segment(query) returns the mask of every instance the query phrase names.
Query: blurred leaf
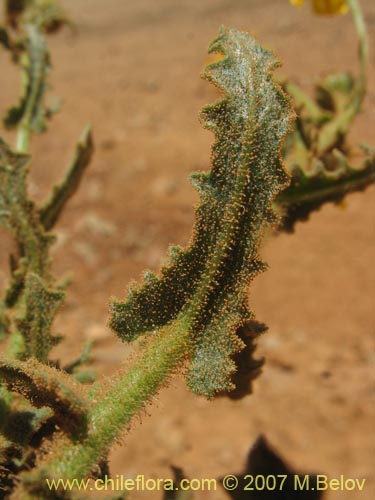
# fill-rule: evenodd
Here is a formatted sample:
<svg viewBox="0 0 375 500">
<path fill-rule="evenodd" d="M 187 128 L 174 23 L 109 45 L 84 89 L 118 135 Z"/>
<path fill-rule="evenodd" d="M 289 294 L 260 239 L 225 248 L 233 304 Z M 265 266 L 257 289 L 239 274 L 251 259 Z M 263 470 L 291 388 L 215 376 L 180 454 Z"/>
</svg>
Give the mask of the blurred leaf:
<svg viewBox="0 0 375 500">
<path fill-rule="evenodd" d="M 44 107 L 44 97 L 45 93 L 48 88 L 47 79 L 49 68 L 49 59 L 43 35 L 34 25 L 28 25 L 25 27 L 27 35 L 25 42 L 25 50 L 21 57 L 21 62 L 24 74 L 22 95 L 18 105 L 10 108 L 4 119 L 5 126 L 9 129 L 13 129 L 21 124 L 32 131 L 40 133 L 46 130 L 46 119 L 51 111 Z"/>
<path fill-rule="evenodd" d="M 10 37 L 7 30 L 4 27 L 0 26 L 0 45 L 1 45 L 7 49 L 10 50 L 11 48 L 11 42 Z"/>
<path fill-rule="evenodd" d="M 345 155 L 338 150 L 334 150 L 331 154 L 325 155 L 325 163 L 317 160 L 310 171 L 302 169 L 297 163 L 291 166 L 292 179 L 290 186 L 277 197 L 276 204 L 284 214 L 282 226 L 279 228 L 288 232 L 293 232 L 296 222 L 307 220 L 312 212 L 317 210 L 326 202 L 341 203 L 344 197 L 349 193 L 362 191 L 375 182 L 375 151 L 368 148 L 365 152 L 367 157 L 360 168 L 351 167 Z"/>
<path fill-rule="evenodd" d="M 40 218 L 42 223 L 46 230 L 50 230 L 57 222 L 67 202 L 74 194 L 78 188 L 84 173 L 91 160 L 94 148 L 91 131 L 91 127 L 86 127 L 78 143 L 72 160 L 68 167 L 64 178 L 60 184 L 54 187 L 52 193 L 39 210 Z"/>
<path fill-rule="evenodd" d="M 51 329 L 52 323 L 57 313 L 63 302 L 65 295 L 63 291 L 55 289 L 50 289 L 45 281 L 39 275 L 29 272 L 26 277 L 24 291 L 24 303 L 23 314 L 18 317 L 16 321 L 19 330 L 23 336 L 25 344 L 25 354 L 26 358 L 32 357 L 46 364 L 50 350 L 57 344 L 61 337 L 52 336 Z"/>
<path fill-rule="evenodd" d="M 6 21 L 13 29 L 20 29 L 26 24 L 32 24 L 42 31 L 49 33 L 57 31 L 65 24 L 69 24 L 69 21 L 62 6 L 58 0 L 5 0 L 5 7 Z"/>
</svg>

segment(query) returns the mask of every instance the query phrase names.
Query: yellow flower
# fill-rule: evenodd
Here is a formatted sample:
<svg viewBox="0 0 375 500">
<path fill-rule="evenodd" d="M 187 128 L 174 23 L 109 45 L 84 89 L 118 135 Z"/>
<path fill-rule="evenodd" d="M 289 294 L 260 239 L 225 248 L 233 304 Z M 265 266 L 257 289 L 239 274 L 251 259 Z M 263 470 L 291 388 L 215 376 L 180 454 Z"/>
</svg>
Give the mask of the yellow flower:
<svg viewBox="0 0 375 500">
<path fill-rule="evenodd" d="M 348 10 L 348 6 L 346 0 L 312 0 L 313 10 L 314 8 L 315 13 L 323 15 L 338 14 L 345 14 Z M 291 5 L 301 6 L 304 2 L 304 0 L 290 0 Z"/>
</svg>

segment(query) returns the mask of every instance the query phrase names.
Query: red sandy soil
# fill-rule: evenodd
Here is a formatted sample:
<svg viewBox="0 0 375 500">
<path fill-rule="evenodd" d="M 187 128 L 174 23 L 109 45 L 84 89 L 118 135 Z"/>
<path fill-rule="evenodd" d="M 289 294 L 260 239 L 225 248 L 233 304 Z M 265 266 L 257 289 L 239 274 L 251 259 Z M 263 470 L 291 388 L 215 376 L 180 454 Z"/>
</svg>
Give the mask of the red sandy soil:
<svg viewBox="0 0 375 500">
<path fill-rule="evenodd" d="M 131 349 L 120 342 L 106 327 L 110 296 L 124 297 L 127 284 L 147 268 L 157 271 L 170 243 L 187 244 L 192 226 L 197 195 L 187 180 L 191 171 L 208 168 L 212 134 L 202 129 L 197 118 L 201 106 L 218 98 L 216 91 L 199 77 L 206 59 L 206 49 L 222 24 L 246 30 L 275 51 L 284 64 L 278 74 L 287 75 L 307 88 L 330 70 L 356 70 L 356 42 L 349 17 L 319 18 L 311 15 L 308 6 L 294 10 L 286 0 L 65 0 L 64 5 L 76 23 L 76 34 L 66 31 L 49 39 L 54 66 L 51 76 L 55 94 L 64 98 L 63 110 L 53 119 L 48 134 L 33 139 L 32 195 L 40 201 L 59 178 L 85 123 L 92 122 L 97 150 L 80 190 L 67 208 L 57 228 L 59 239 L 54 249 L 54 270 L 60 275 L 72 270 L 74 280 L 55 330 L 66 334 L 66 341 L 53 353 L 67 361 L 79 354 L 88 338 L 94 340 L 92 367 L 108 376 L 119 367 Z M 149 478 L 171 477 L 170 464 L 182 466 L 190 478 L 210 478 L 241 470 L 248 448 L 262 432 L 287 461 L 300 470 L 367 479 L 364 492 L 330 492 L 326 499 L 374 499 L 374 345 L 374 187 L 364 193 L 349 195 L 343 207 L 328 205 L 296 228 L 295 234 L 270 237 L 263 245 L 262 256 L 271 268 L 255 280 L 250 292 L 250 304 L 258 319 L 269 324 L 269 332 L 258 342 L 258 354 L 268 360 L 251 396 L 235 403 L 221 398 L 210 402 L 189 393 L 181 377 L 174 380 L 134 423 L 132 431 L 110 455 L 112 473 L 132 477 L 140 473 Z M 372 67 L 369 93 L 350 140 L 375 145 L 374 76 Z M 0 114 L 18 97 L 18 72 L 2 56 Z M 370 33 L 375 31 L 375 3 L 362 0 Z M 6 269 L 6 256 L 12 244 L 1 232 L 1 269 Z M 222 491 L 195 494 L 197 499 L 227 499 Z M 161 499 L 161 493 L 133 493 L 133 499 Z M 0 278 L 3 282 L 8 274 L 1 270 Z"/>
</svg>

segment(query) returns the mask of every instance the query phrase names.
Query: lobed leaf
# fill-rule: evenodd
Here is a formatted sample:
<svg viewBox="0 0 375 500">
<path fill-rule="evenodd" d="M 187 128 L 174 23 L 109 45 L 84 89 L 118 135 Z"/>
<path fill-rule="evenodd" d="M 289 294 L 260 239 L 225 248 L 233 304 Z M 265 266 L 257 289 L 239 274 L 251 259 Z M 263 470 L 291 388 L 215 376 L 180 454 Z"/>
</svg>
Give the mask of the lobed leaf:
<svg viewBox="0 0 375 500">
<path fill-rule="evenodd" d="M 38 213 L 33 203 L 28 197 L 27 193 L 26 178 L 29 162 L 29 156 L 22 154 L 13 152 L 9 146 L 0 137 L 0 225 L 4 226 L 14 237 L 18 243 L 19 247 L 20 256 L 24 258 L 24 267 L 41 276 L 46 276 L 48 265 L 48 253 L 49 247 L 54 238 L 46 232 L 40 222 Z"/>
<path fill-rule="evenodd" d="M 330 74 L 315 86 L 315 99 L 310 98 L 295 84 L 288 82 L 283 83 L 285 89 L 292 97 L 298 115 L 292 132 L 288 137 L 283 151 L 287 167 L 291 171 L 292 178 L 290 187 L 278 196 L 276 203 L 284 214 L 283 230 L 292 231 L 297 220 L 306 220 L 312 211 L 319 209 L 326 202 L 339 202 L 349 193 L 363 190 L 375 182 L 375 153 L 368 148 L 365 152 L 365 158 L 361 167 L 355 168 L 351 167 L 350 149 L 347 143 L 347 136 L 355 118 L 360 112 L 366 92 L 368 65 L 368 43 L 366 29 L 359 7 L 351 5 L 351 9 L 355 28 L 358 36 L 359 70 L 355 77 L 348 73 Z"/>
<path fill-rule="evenodd" d="M 50 230 L 55 225 L 63 210 L 67 202 L 74 194 L 78 188 L 83 174 L 90 163 L 94 147 L 90 127 L 86 127 L 77 145 L 73 158 L 61 183 L 53 188 L 53 192 L 44 203 L 39 210 L 40 218 L 43 225 L 46 230 Z"/>
<path fill-rule="evenodd" d="M 17 358 L 33 357 L 46 363 L 51 349 L 61 338 L 51 335 L 51 324 L 64 298 L 62 287 L 56 286 L 54 277 L 50 274 L 49 250 L 54 238 L 48 231 L 56 222 L 65 205 L 78 187 L 82 174 L 89 162 L 93 149 L 90 129 L 87 127 L 78 145 L 74 158 L 62 183 L 56 187 L 42 208 L 38 209 L 28 197 L 26 178 L 28 171 L 29 159 L 27 155 L 15 152 L 0 138 L 0 222 L 14 237 L 18 246 L 18 255 L 10 258 L 11 274 L 11 282 L 5 294 L 4 304 L 8 309 L 17 306 L 17 314 L 13 315 L 17 329 L 9 327 L 5 307 L 0 307 L 0 335 L 13 330 L 10 351 Z"/>
<path fill-rule="evenodd" d="M 63 302 L 65 295 L 63 291 L 49 288 L 46 282 L 39 276 L 30 272 L 26 277 L 24 291 L 24 312 L 21 317 L 17 318 L 16 322 L 20 332 L 23 336 L 25 345 L 24 358 L 34 357 L 40 361 L 47 362 L 49 353 L 53 346 L 57 344 L 61 338 L 51 335 L 51 326 L 56 314 Z"/>
<path fill-rule="evenodd" d="M 252 320 L 237 329 L 237 334 L 245 346 L 241 351 L 233 355 L 232 358 L 236 368 L 231 377 L 231 381 L 234 389 L 217 394 L 220 396 L 224 396 L 234 400 L 240 399 L 252 393 L 253 387 L 253 382 L 261 373 L 264 362 L 264 358 L 259 359 L 255 359 L 253 355 L 256 348 L 256 341 L 257 337 L 267 331 L 267 327 L 265 324 Z"/>
<path fill-rule="evenodd" d="M 29 399 L 33 406 L 39 408 L 46 406 L 54 410 L 55 417 L 59 424 L 66 432 L 70 433 L 85 429 L 88 410 L 87 403 L 80 384 L 63 372 L 54 368 L 46 366 L 34 359 L 31 359 L 24 362 L 13 360 L 0 360 L 0 378 L 2 382 L 6 383 L 9 389 L 18 393 Z"/>
<path fill-rule="evenodd" d="M 139 335 L 159 328 L 174 320 L 190 329 L 194 342 L 189 373 L 187 378 L 189 386 L 194 392 L 208 396 L 234 388 L 231 377 L 236 367 L 231 357 L 246 346 L 237 334 L 238 329 L 253 317 L 247 306 L 247 288 L 251 280 L 266 267 L 258 255 L 259 244 L 266 228 L 276 223 L 277 218 L 271 207 L 274 198 L 288 183 L 288 176 L 281 163 L 280 148 L 289 129 L 292 115 L 288 98 L 272 78 L 272 72 L 279 64 L 271 52 L 264 49 L 246 34 L 235 30 L 222 29 L 221 34 L 210 47 L 210 52 L 219 52 L 225 57 L 207 67 L 204 77 L 225 92 L 222 100 L 203 109 L 201 117 L 204 126 L 215 133 L 216 139 L 212 149 L 212 170 L 208 173 L 197 173 L 192 176 L 192 182 L 200 194 L 201 202 L 196 211 L 196 221 L 190 246 L 185 250 L 173 248 L 170 263 L 161 269 L 160 278 L 149 274 L 142 287 L 130 289 L 127 302 L 114 301 L 111 306 L 111 326 L 123 340 L 130 341 Z"/>
<path fill-rule="evenodd" d="M 312 212 L 318 210 L 324 204 L 328 202 L 340 203 L 347 194 L 364 190 L 375 182 L 375 151 L 367 150 L 367 157 L 360 168 L 355 168 L 350 165 L 346 156 L 338 150 L 334 150 L 330 156 L 325 158 L 326 164 L 320 160 L 316 160 L 311 170 L 305 170 L 297 164 L 293 164 L 291 168 L 292 178 L 290 186 L 277 197 L 276 204 L 283 213 L 283 222 L 280 229 L 288 232 L 292 232 L 297 221 L 307 220 Z"/>
</svg>

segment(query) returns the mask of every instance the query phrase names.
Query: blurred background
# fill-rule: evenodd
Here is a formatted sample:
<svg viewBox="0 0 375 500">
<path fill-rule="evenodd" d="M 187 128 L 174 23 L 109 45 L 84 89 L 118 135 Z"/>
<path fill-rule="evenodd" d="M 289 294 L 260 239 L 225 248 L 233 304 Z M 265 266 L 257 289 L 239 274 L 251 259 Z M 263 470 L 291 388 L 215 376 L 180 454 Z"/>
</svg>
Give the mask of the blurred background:
<svg viewBox="0 0 375 500">
<path fill-rule="evenodd" d="M 188 180 L 189 172 L 208 169 L 212 134 L 202 128 L 197 117 L 202 106 L 219 98 L 216 89 L 199 78 L 207 58 L 207 47 L 222 25 L 247 30 L 284 62 L 278 74 L 292 79 L 310 92 L 315 81 L 330 71 L 356 70 L 356 38 L 349 16 L 319 17 L 312 14 L 308 1 L 303 8 L 292 8 L 287 0 L 62 0 L 76 27 L 49 38 L 53 67 L 50 79 L 55 94 L 63 99 L 62 111 L 52 120 L 48 134 L 33 138 L 32 150 L 31 193 L 36 200 L 42 199 L 59 178 L 86 123 L 93 124 L 96 153 L 78 193 L 68 206 L 57 228 L 58 241 L 54 248 L 54 269 L 59 276 L 72 272 L 73 282 L 55 330 L 66 335 L 66 340 L 54 353 L 67 362 L 79 354 L 87 340 L 93 341 L 91 366 L 101 374 L 110 375 L 122 364 L 132 349 L 121 343 L 107 327 L 109 297 L 124 297 L 129 280 L 138 279 L 145 268 L 157 271 L 170 243 L 185 245 L 189 240 L 197 197 Z M 326 499 L 373 499 L 375 480 L 373 468 L 374 444 L 374 299 L 375 187 L 363 193 L 349 195 L 342 206 L 327 205 L 306 223 L 299 223 L 294 234 L 271 237 L 263 244 L 262 256 L 271 268 L 254 282 L 249 294 L 250 307 L 259 321 L 266 322 L 270 330 L 258 342 L 257 356 L 267 358 L 262 376 L 256 381 L 253 395 L 236 402 L 221 398 L 210 402 L 189 394 L 181 377 L 164 389 L 110 456 L 112 473 L 131 477 L 141 473 L 148 477 L 171 477 L 170 464 L 181 466 L 190 478 L 210 478 L 241 471 L 249 447 L 261 432 L 291 465 L 303 471 L 367 479 L 364 492 L 329 492 Z M 357 119 L 349 141 L 375 145 L 374 66 L 370 70 L 369 92 L 361 115 Z M 19 98 L 19 72 L 1 51 L 0 115 Z M 13 243 L 0 232 L 0 283 L 6 283 L 7 255 Z M 375 3 L 361 0 L 369 32 L 375 34 Z M 195 494 L 198 499 L 227 499 L 222 491 Z M 131 499 L 161 498 L 161 493 L 134 493 Z"/>
</svg>

